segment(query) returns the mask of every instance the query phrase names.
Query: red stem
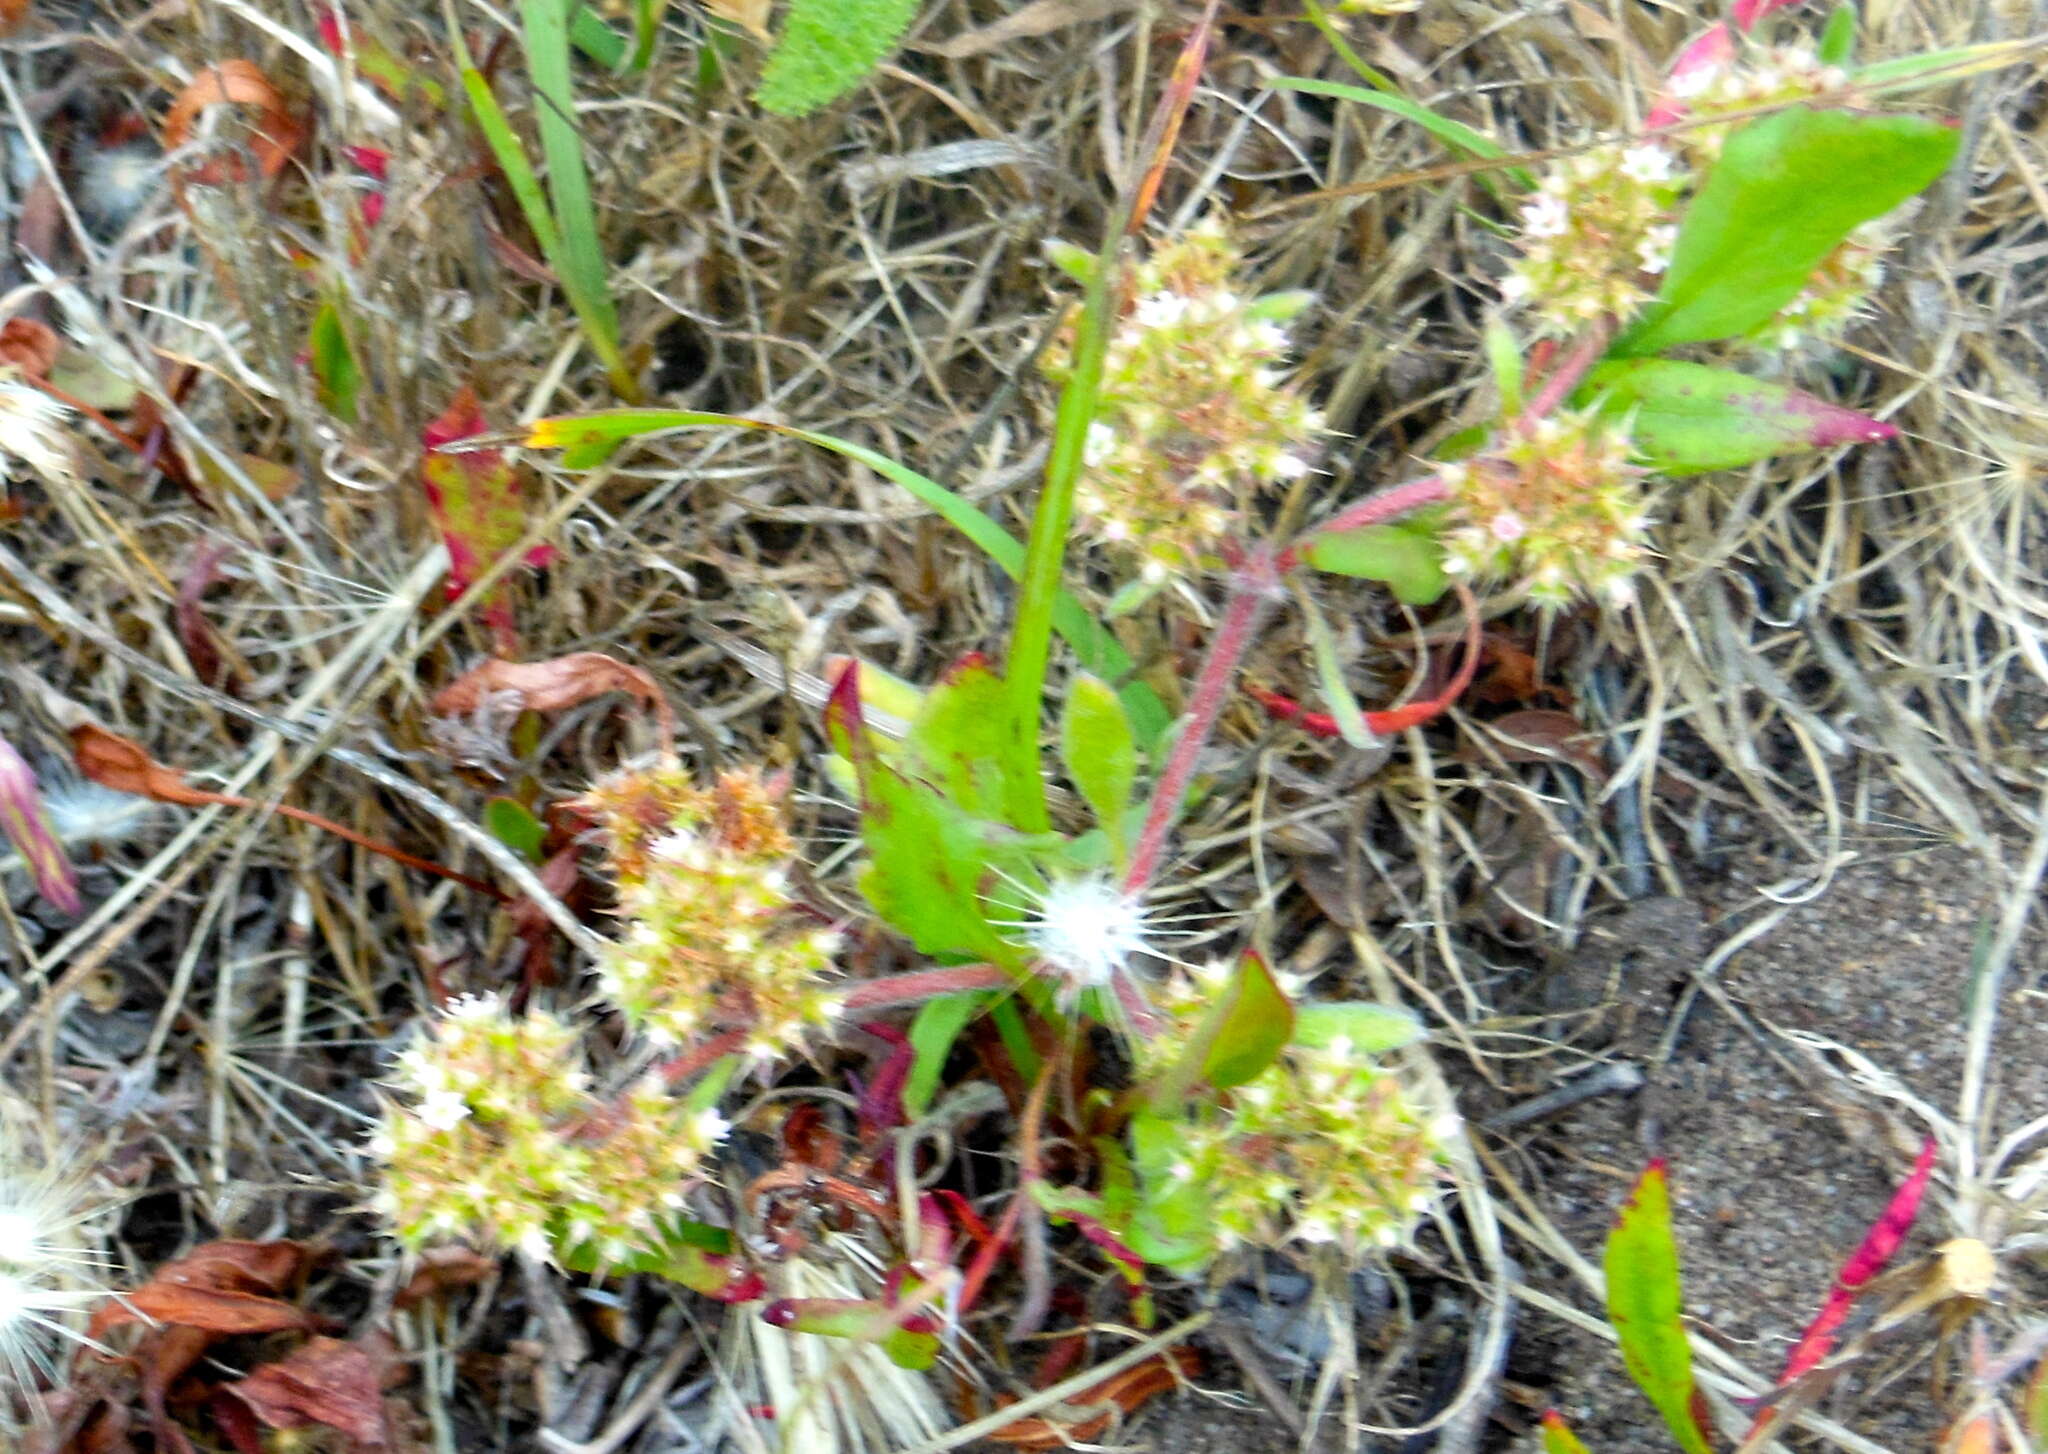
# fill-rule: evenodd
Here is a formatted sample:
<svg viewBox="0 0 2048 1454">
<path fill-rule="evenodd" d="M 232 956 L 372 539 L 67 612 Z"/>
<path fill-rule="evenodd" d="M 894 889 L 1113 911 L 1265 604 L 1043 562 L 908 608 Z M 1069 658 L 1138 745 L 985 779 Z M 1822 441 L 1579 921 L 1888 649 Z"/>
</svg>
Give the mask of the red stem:
<svg viewBox="0 0 2048 1454">
<path fill-rule="evenodd" d="M 956 992 L 1007 989 L 1015 983 L 1009 972 L 991 963 L 935 968 L 893 975 L 861 983 L 848 990 L 841 998 L 841 1006 L 847 1013 L 857 1013 L 923 1002 Z"/>
<path fill-rule="evenodd" d="M 1167 840 L 1208 739 L 1228 697 L 1234 676 L 1264 617 L 1278 596 L 1282 558 L 1263 548 L 1251 553 L 1231 577 L 1231 594 L 1194 689 L 1189 708 L 1171 754 L 1153 790 L 1144 823 L 1124 877 L 1123 891 L 1134 898 L 1144 891 L 1159 869 Z"/>
<path fill-rule="evenodd" d="M 1371 495 L 1311 528 L 1279 555 L 1276 564 L 1277 573 L 1284 573 L 1299 563 L 1302 550 L 1318 536 L 1341 533 L 1378 524 L 1448 498 L 1448 489 L 1437 476 L 1429 476 L 1419 480 L 1395 486 Z"/>
</svg>

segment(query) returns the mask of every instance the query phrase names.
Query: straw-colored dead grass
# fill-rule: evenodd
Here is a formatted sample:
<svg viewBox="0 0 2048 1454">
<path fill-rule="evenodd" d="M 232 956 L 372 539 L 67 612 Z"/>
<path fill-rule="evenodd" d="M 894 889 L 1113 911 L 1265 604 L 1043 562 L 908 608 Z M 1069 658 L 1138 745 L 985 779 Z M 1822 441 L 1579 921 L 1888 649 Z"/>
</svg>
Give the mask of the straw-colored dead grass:
<svg viewBox="0 0 2048 1454">
<path fill-rule="evenodd" d="M 1962 842 L 1999 869 L 2004 842 L 2039 830 L 2039 723 L 2048 707 L 2040 477 L 2048 441 L 2048 200 L 2038 69 L 2022 64 L 1915 98 L 1963 117 L 1973 166 L 1916 212 L 1874 318 L 1809 376 L 1903 428 L 1899 445 L 1702 481 L 1665 496 L 1664 567 L 1638 610 L 1539 628 L 1503 601 L 1500 621 L 1594 731 L 1607 777 L 1531 762 L 1467 718 L 1368 760 L 1235 713 L 1178 880 L 1199 908 L 1243 914 L 1294 969 L 1356 976 L 1423 1009 L 1441 1028 L 1435 1057 L 1478 1107 L 1600 1057 L 1601 1029 L 1523 1015 L 1523 967 L 1571 952 L 1596 910 L 1654 891 L 1683 895 L 1737 818 L 1795 848 L 1798 898 L 1893 831 L 1882 810 L 1904 792 L 1913 833 Z M 5 532 L 6 729 L 57 754 L 67 702 L 143 742 L 157 758 L 474 870 L 485 778 L 456 771 L 428 736 L 426 699 L 489 645 L 439 594 L 437 544 L 416 477 L 420 428 L 470 383 L 497 425 L 611 402 L 562 300 L 506 259 L 533 250 L 466 128 L 417 97 L 397 108 L 353 88 L 314 45 L 311 10 L 270 0 L 199 0 L 190 8 L 49 9 L 5 54 L 20 120 L 75 150 L 111 115 L 153 116 L 210 60 L 248 56 L 319 120 L 303 165 L 275 183 L 158 193 L 119 234 L 71 239 L 54 275 L 15 273 L 9 305 L 43 310 L 132 385 L 161 397 L 160 359 L 198 371 L 166 417 L 183 450 L 225 477 L 188 495 L 101 435 L 79 481 L 15 487 L 27 513 Z M 941 2 L 920 19 L 907 51 L 849 102 L 797 124 L 694 89 L 702 15 L 679 6 L 654 72 L 627 84 L 584 69 L 582 114 L 628 353 L 680 401 L 836 432 L 917 465 L 1022 527 L 1043 453 L 1046 389 L 1032 368 L 1063 295 L 1039 250 L 1049 236 L 1093 243 L 1189 16 L 1172 7 Z M 362 1192 L 355 1143 L 382 1052 L 421 1014 L 427 989 L 503 985 L 521 953 L 491 906 L 277 817 L 212 810 L 157 819 L 86 872 L 100 905 L 83 924 L 19 926 L 0 999 L 7 1075 L 62 1119 L 127 1138 L 114 1170 L 141 1200 L 126 1243 L 135 1277 L 187 1240 L 217 1233 L 339 1237 L 354 1282 L 388 1291 L 386 1254 L 342 1208 Z M 808 771 L 818 739 L 787 683 L 848 651 L 916 680 L 1001 639 L 1010 593 L 991 566 L 887 482 L 787 440 L 707 433 L 644 443 L 587 476 L 532 461 L 556 565 L 512 582 L 525 656 L 600 649 L 653 671 L 683 715 L 684 750 L 704 765 L 767 758 Z M 1475 344 L 1506 249 L 1480 178 L 1428 176 L 1445 157 L 1418 129 L 1380 113 L 1265 89 L 1275 75 L 1347 76 L 1320 37 L 1288 11 L 1229 15 L 1160 206 L 1170 226 L 1219 207 L 1241 216 L 1263 287 L 1313 288 L 1324 302 L 1303 331 L 1307 367 L 1342 439 L 1293 507 L 1311 512 L 1401 476 L 1415 452 L 1477 417 Z M 1359 48 L 1418 99 L 1529 150 L 1629 131 L 1696 7 L 1430 0 L 1415 17 L 1352 24 Z M 1447 651 L 1452 623 L 1411 621 L 1370 586 L 1319 579 L 1370 702 L 1402 691 L 1419 637 Z M 2025 32 L 2031 7 L 1932 1 L 1867 5 L 1865 47 L 1894 54 Z M 613 704 L 563 714 L 515 771 L 564 796 L 647 743 Z M 442 1447 L 509 1447 L 527 1398 L 456 1386 L 450 1349 L 428 1344 L 422 1407 Z M 323 289 L 344 299 L 368 378 L 358 425 L 327 418 L 299 356 Z M 1498 1302 L 1508 1278 L 1476 1165 L 1427 1278 L 1469 1279 Z M 179 589 L 210 542 L 229 546 L 202 608 L 245 710 L 208 696 L 176 627 Z M 1185 611 L 1126 622 L 1128 645 L 1171 698 L 1201 637 Z M 352 25 L 430 66 L 446 52 L 438 11 L 379 1 L 350 10 Z M 336 151 L 349 142 L 392 151 L 385 219 L 349 261 L 360 177 Z M 527 105 L 507 16 L 458 5 L 516 115 Z M 1396 1336 L 1357 1416 L 1387 1426 L 1415 1418 Z M 1312 697 L 1306 650 L 1282 625 L 1250 664 L 1261 682 Z M 1979 1084 L 1967 1131 L 1981 1142 L 2044 1108 L 1986 1108 Z M 238 465 L 244 453 L 291 468 L 299 488 L 273 500 Z M 2010 874 L 2005 953 L 2040 875 L 2038 856 Z M 1484 1338 L 1455 1438 L 1494 1397 Z M 479 1299 L 457 1337 L 540 1313 Z M 807 828 L 825 861 L 848 819 L 816 801 Z M 554 1424 L 564 1439 L 592 1437 L 626 1394 Z M 1863 1450 L 1848 1409 L 1823 1437 Z M 500 1400 L 496 1434 L 462 1422 Z M 376 790 L 365 766 L 413 785 Z"/>
</svg>

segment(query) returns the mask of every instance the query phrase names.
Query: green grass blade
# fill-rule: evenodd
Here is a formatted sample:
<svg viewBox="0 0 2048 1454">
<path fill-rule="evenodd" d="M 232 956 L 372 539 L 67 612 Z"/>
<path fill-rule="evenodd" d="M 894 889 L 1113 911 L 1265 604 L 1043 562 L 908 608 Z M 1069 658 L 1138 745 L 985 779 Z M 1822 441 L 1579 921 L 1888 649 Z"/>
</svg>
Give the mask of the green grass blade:
<svg viewBox="0 0 2048 1454">
<path fill-rule="evenodd" d="M 544 256 L 552 259 L 560 249 L 546 195 L 519 139 L 481 72 L 463 55 L 460 76 L 475 119 Z"/>
<path fill-rule="evenodd" d="M 621 69 L 630 74 L 638 74 L 646 70 L 651 63 L 657 43 L 664 0 L 635 0 L 635 39 L 630 59 Z"/>
<path fill-rule="evenodd" d="M 607 273 L 575 109 L 570 66 L 570 0 L 526 0 L 522 8 L 523 32 L 530 78 L 536 95 L 536 120 L 557 237 L 557 252 L 550 260 L 589 341 L 620 395 L 637 399 L 637 385 L 620 349 L 617 313 L 609 291 Z"/>
<path fill-rule="evenodd" d="M 578 5 L 570 22 L 570 40 L 584 55 L 607 70 L 620 70 L 630 52 L 628 42 L 587 5 Z"/>
<path fill-rule="evenodd" d="M 1454 150 L 1481 159 L 1492 160 L 1508 155 L 1504 148 L 1474 128 L 1434 112 L 1426 106 L 1403 95 L 1349 84 L 1304 77 L 1281 77 L 1269 82 L 1274 88 L 1324 96 L 1376 108 L 1412 122 Z M 1536 179 L 1523 167 L 1503 168 L 1519 187 L 1533 188 Z M 1479 173 L 1481 183 L 1492 183 L 1489 174 Z"/>
<path fill-rule="evenodd" d="M 1025 568 L 1025 547 L 991 517 L 947 487 L 874 450 L 837 437 L 745 417 L 705 411 L 623 409 L 537 419 L 523 442 L 530 448 L 563 450 L 567 468 L 584 468 L 603 460 L 626 439 L 669 431 L 733 426 L 782 434 L 847 457 L 900 485 L 965 535 L 1014 579 Z M 1133 664 L 1112 636 L 1067 592 L 1059 592 L 1051 607 L 1052 624 L 1074 649 L 1084 669 L 1114 682 L 1126 678 Z M 1158 696 L 1142 682 L 1124 681 L 1118 692 L 1141 744 L 1150 752 L 1163 737 L 1172 720 Z"/>
</svg>

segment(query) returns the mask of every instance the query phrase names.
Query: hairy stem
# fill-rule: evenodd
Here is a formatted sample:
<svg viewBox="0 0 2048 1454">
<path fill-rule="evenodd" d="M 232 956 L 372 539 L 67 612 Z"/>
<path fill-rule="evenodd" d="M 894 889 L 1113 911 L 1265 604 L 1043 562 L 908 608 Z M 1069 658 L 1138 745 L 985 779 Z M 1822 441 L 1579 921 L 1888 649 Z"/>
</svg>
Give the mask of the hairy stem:
<svg viewBox="0 0 2048 1454">
<path fill-rule="evenodd" d="M 1158 872 L 1169 835 L 1178 815 L 1202 752 L 1227 699 L 1235 673 L 1279 593 L 1281 557 L 1263 547 L 1249 556 L 1231 576 L 1231 594 L 1195 685 L 1189 708 L 1148 804 L 1146 817 L 1124 878 L 1123 890 L 1132 897 L 1142 893 Z"/>
</svg>

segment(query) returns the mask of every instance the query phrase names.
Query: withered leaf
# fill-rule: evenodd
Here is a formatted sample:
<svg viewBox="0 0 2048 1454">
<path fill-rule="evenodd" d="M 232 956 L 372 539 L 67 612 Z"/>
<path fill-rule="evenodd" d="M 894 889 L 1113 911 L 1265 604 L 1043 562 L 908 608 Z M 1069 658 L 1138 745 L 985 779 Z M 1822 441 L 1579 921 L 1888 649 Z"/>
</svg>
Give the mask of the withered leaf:
<svg viewBox="0 0 2048 1454">
<path fill-rule="evenodd" d="M 490 693 L 516 692 L 527 709 L 544 712 L 562 710 L 616 690 L 636 697 L 656 716 L 664 745 L 675 737 L 674 715 L 657 682 L 645 671 L 598 652 L 581 652 L 543 661 L 524 663 L 492 658 L 475 667 L 442 690 L 432 701 L 432 709 L 439 715 L 466 716 L 477 711 Z"/>
</svg>

